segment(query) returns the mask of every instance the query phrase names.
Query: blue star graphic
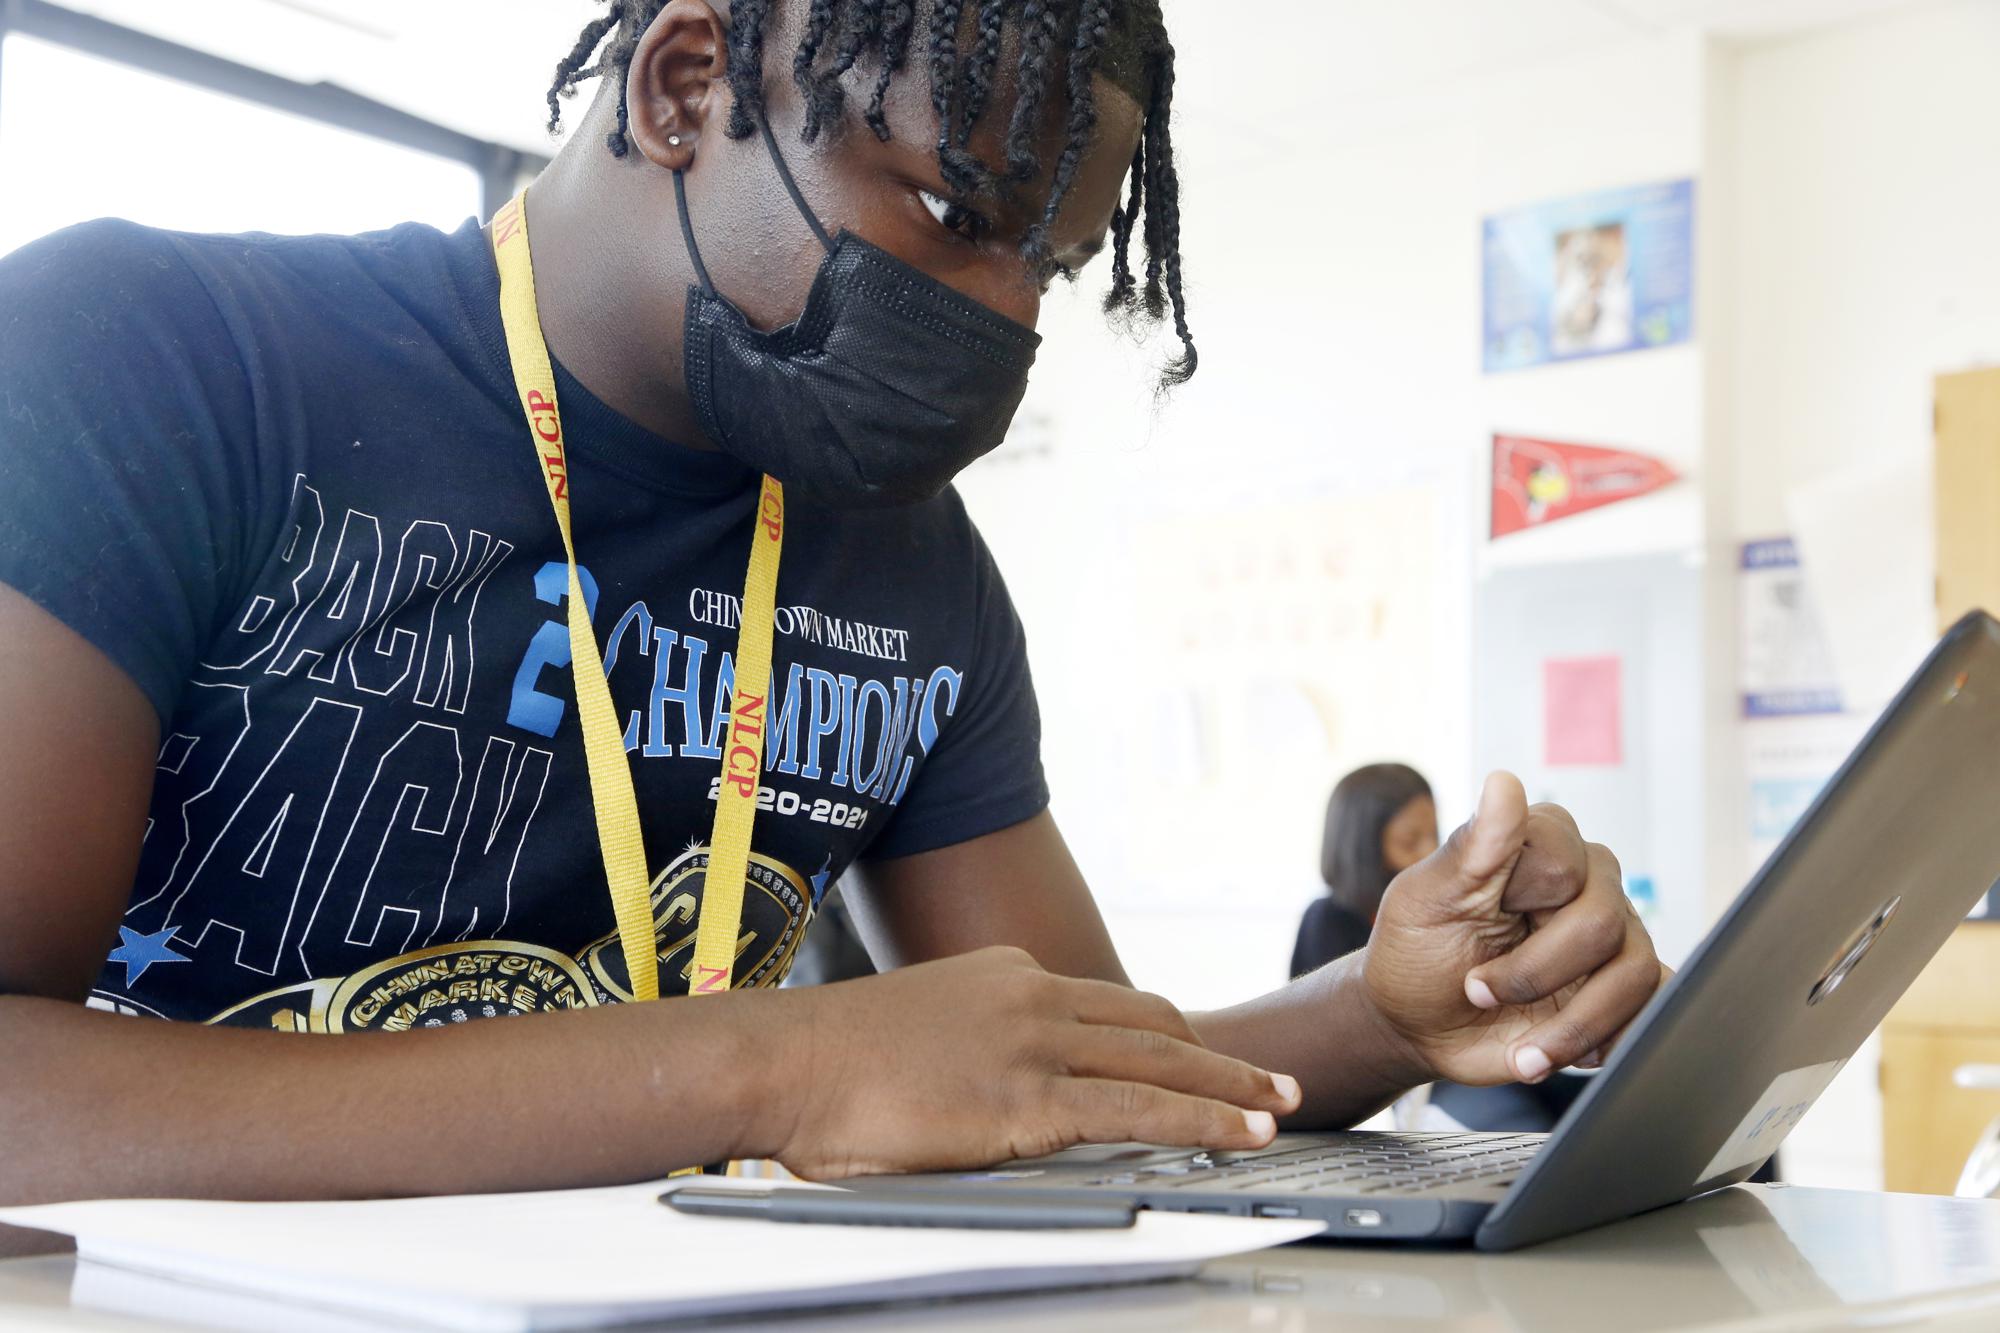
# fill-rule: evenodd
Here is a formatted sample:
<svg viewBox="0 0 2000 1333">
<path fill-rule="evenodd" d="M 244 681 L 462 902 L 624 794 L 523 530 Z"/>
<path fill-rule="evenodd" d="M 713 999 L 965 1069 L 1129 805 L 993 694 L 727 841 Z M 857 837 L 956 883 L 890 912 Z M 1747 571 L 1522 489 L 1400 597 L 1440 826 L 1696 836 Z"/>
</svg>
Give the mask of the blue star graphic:
<svg viewBox="0 0 2000 1333">
<path fill-rule="evenodd" d="M 178 927 L 170 927 L 151 935 L 141 934 L 120 925 L 119 930 L 121 944 L 108 955 L 108 962 L 123 962 L 127 968 L 127 987 L 134 986 L 150 967 L 156 963 L 187 962 L 191 959 L 173 952 L 168 947 L 177 931 Z"/>
<path fill-rule="evenodd" d="M 821 902 L 826 892 L 829 882 L 832 877 L 830 872 L 831 860 L 829 855 L 820 871 L 810 877 L 812 889 L 812 900 L 815 907 Z"/>
</svg>

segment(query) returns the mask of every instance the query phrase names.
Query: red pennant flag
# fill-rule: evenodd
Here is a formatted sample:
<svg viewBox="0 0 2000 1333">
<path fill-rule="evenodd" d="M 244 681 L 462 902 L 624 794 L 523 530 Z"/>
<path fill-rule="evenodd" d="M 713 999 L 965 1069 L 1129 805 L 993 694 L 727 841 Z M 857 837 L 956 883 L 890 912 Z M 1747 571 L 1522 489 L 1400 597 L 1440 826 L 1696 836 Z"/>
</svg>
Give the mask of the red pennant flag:
<svg viewBox="0 0 2000 1333">
<path fill-rule="evenodd" d="M 1493 436 L 1493 470 L 1490 536 L 1497 538 L 1660 489 L 1680 478 L 1673 468 L 1657 459 L 1621 450 L 1502 435 Z"/>
</svg>

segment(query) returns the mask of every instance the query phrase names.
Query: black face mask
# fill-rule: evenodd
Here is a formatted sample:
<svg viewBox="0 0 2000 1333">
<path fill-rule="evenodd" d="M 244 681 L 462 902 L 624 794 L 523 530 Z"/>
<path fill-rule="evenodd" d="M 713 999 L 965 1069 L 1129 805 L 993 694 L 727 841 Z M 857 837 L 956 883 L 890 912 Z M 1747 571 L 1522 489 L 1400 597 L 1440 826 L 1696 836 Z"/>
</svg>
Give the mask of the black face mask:
<svg viewBox="0 0 2000 1333">
<path fill-rule="evenodd" d="M 962 469 L 1000 444 L 1023 396 L 1040 335 L 996 313 L 845 230 L 832 240 L 806 204 L 766 123 L 759 119 L 767 149 L 791 198 L 827 252 L 797 321 L 771 333 L 759 331 L 712 285 L 695 243 L 681 172 L 674 177 L 684 238 L 700 284 L 689 289 L 685 330 L 685 380 L 699 423 L 723 451 L 775 477 L 795 494 L 835 507 L 908 504 L 936 496 Z"/>
</svg>

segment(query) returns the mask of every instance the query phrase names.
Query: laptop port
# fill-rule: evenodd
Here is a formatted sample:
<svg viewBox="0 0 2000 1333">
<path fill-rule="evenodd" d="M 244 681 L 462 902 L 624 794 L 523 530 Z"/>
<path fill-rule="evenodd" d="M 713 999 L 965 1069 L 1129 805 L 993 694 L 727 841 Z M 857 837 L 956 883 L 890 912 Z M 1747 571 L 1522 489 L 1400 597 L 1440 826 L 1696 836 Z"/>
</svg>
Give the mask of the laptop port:
<svg viewBox="0 0 2000 1333">
<path fill-rule="evenodd" d="M 1297 1218 L 1301 1216 L 1301 1208 L 1293 1205 L 1259 1204 L 1252 1208 L 1253 1216 L 1265 1218 Z"/>
<path fill-rule="evenodd" d="M 1379 1228 L 1384 1222 L 1383 1214 L 1379 1210 L 1365 1208 L 1347 1209 L 1344 1214 L 1344 1222 L 1349 1227 L 1360 1229 L 1368 1229 Z"/>
</svg>

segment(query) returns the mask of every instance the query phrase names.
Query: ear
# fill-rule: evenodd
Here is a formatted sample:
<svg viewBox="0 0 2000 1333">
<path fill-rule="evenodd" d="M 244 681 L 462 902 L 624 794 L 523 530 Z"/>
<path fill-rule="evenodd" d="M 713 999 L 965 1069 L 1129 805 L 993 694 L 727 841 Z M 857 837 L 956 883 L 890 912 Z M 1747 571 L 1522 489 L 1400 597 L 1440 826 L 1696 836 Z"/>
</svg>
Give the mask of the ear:
<svg viewBox="0 0 2000 1333">
<path fill-rule="evenodd" d="M 627 71 L 626 99 L 629 137 L 646 159 L 668 170 L 685 170 L 691 163 L 701 134 L 726 93 L 727 47 L 725 26 L 708 0 L 670 0 L 640 37 Z"/>
</svg>

